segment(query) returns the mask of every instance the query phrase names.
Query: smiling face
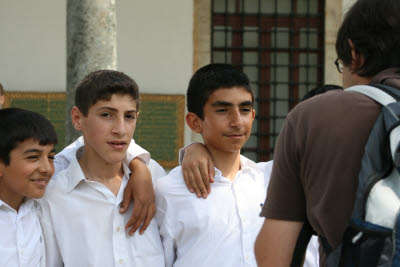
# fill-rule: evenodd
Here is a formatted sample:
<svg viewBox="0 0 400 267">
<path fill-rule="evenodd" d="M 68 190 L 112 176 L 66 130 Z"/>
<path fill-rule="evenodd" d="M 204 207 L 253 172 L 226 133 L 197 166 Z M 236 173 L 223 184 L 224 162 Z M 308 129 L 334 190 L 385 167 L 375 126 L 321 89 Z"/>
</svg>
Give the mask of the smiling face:
<svg viewBox="0 0 400 267">
<path fill-rule="evenodd" d="M 134 133 L 138 115 L 136 102 L 131 96 L 127 95 L 113 94 L 110 100 L 100 100 L 90 107 L 86 118 L 75 106 L 72 111 L 72 117 L 73 123 L 76 129 L 82 131 L 85 144 L 85 154 L 92 160 L 112 164 L 121 162 L 125 156 L 126 152 Z"/>
<path fill-rule="evenodd" d="M 252 96 L 245 88 L 239 87 L 234 87 L 232 88 L 222 88 L 215 91 L 210 95 L 204 107 L 204 119 L 202 120 L 192 113 L 196 118 L 196 123 L 197 127 L 192 128 L 193 130 L 202 134 L 204 142 L 209 150 L 214 150 L 222 152 L 238 152 L 250 136 L 252 123 L 254 119 L 255 113 L 252 102 Z"/>
<path fill-rule="evenodd" d="M 18 144 L 19 145 L 14 149 L 10 151 L 10 162 L 8 166 L 1 162 L 0 163 L 0 198 L 12 207 L 17 210 L 25 197 L 32 198 L 41 198 L 44 194 L 48 183 L 54 172 L 54 166 L 53 161 L 55 154 L 54 145 L 40 145 L 35 139 L 28 139 Z"/>
</svg>

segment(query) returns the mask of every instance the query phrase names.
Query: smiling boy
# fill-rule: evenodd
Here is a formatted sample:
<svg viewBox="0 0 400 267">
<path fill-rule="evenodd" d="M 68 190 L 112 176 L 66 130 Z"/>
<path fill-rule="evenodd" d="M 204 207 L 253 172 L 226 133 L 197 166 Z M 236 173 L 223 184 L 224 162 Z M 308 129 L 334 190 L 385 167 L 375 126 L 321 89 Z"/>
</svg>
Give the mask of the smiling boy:
<svg viewBox="0 0 400 267">
<path fill-rule="evenodd" d="M 14 108 L 0 110 L 0 237 L 0 266 L 44 266 L 44 251 L 44 246 L 41 229 L 36 211 L 37 203 L 33 200 L 40 198 L 44 195 L 48 183 L 54 172 L 53 161 L 55 153 L 54 146 L 57 142 L 57 137 L 54 128 L 46 118 L 39 114 L 30 111 Z"/>
<path fill-rule="evenodd" d="M 256 266 L 253 250 L 255 240 L 258 232 L 264 220 L 258 216 L 261 209 L 260 205 L 265 199 L 267 182 L 263 174 L 252 161 L 240 155 L 240 150 L 249 137 L 255 114 L 253 107 L 254 99 L 247 75 L 230 65 L 224 64 L 210 64 L 198 70 L 191 79 L 187 92 L 187 102 L 188 112 L 186 119 L 188 126 L 194 131 L 202 134 L 203 140 L 215 163 L 216 169 L 215 183 L 211 185 L 215 192 L 206 199 L 199 199 L 193 194 L 188 191 L 183 178 L 181 167 L 174 168 L 167 177 L 157 180 L 156 186 L 156 219 L 160 226 L 160 232 L 164 248 L 167 266 Z"/>
<path fill-rule="evenodd" d="M 123 195 L 123 191 L 128 181 L 130 171 L 123 161 L 134 132 L 138 115 L 139 99 L 138 87 L 132 79 L 123 73 L 115 71 L 101 70 L 89 74 L 78 86 L 76 91 L 75 106 L 70 113 L 74 127 L 82 133 L 84 140 L 84 147 L 79 149 L 67 169 L 59 173 L 54 182 L 50 183 L 48 192 L 42 200 L 41 221 L 46 244 L 46 263 L 51 267 L 62 266 L 164 266 L 163 250 L 156 222 L 152 221 L 144 234 L 131 237 L 123 230 L 129 218 L 127 214 L 120 214 L 119 210 Z"/>
</svg>

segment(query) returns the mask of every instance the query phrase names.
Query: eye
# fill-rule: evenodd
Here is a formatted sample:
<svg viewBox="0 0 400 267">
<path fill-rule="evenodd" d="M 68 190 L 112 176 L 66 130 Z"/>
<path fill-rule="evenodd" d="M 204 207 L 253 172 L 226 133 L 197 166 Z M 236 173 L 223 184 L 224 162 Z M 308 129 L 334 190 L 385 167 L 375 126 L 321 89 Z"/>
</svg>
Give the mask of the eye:
<svg viewBox="0 0 400 267">
<path fill-rule="evenodd" d="M 48 158 L 49 160 L 53 161 L 55 159 L 55 155 L 49 155 Z"/>
<path fill-rule="evenodd" d="M 240 111 L 244 113 L 248 113 L 251 112 L 252 108 L 250 107 L 243 107 L 245 108 L 241 108 Z"/>
<path fill-rule="evenodd" d="M 106 112 L 102 113 L 101 112 L 100 116 L 106 118 L 108 118 L 112 116 L 110 113 Z"/>
<path fill-rule="evenodd" d="M 225 108 L 219 108 L 215 111 L 218 113 L 223 113 L 227 111 L 227 109 Z"/>
<path fill-rule="evenodd" d="M 127 119 L 133 119 L 131 120 L 136 119 L 136 114 L 126 114 L 125 117 Z"/>
</svg>

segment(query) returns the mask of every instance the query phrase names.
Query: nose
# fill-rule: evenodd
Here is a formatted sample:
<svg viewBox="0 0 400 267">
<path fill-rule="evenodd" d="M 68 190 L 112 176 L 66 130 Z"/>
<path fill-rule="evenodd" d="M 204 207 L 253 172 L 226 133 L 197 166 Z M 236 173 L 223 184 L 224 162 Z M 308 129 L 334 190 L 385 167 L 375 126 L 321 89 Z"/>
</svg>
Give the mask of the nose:
<svg viewBox="0 0 400 267">
<path fill-rule="evenodd" d="M 117 135 L 122 136 L 126 134 L 127 132 L 126 126 L 125 123 L 125 118 L 123 116 L 119 116 L 114 120 L 113 125 L 112 132 Z"/>
<path fill-rule="evenodd" d="M 238 109 L 233 109 L 230 115 L 230 123 L 231 127 L 236 127 L 240 128 L 243 124 L 242 115 L 241 117 L 240 110 Z"/>
<path fill-rule="evenodd" d="M 39 172 L 42 174 L 48 175 L 50 177 L 53 175 L 54 171 L 54 164 L 47 156 L 43 156 L 43 159 L 40 161 Z"/>
</svg>

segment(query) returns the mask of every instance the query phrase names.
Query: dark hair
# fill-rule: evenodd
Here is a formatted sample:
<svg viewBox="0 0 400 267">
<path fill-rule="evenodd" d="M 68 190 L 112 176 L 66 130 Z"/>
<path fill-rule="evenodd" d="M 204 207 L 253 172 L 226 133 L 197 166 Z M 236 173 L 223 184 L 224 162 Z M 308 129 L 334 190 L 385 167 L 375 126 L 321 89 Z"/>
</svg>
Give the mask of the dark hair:
<svg viewBox="0 0 400 267">
<path fill-rule="evenodd" d="M 2 85 L 0 82 L 0 96 L 4 94 L 4 90 Z"/>
<path fill-rule="evenodd" d="M 111 70 L 99 70 L 89 74 L 78 84 L 75 97 L 75 104 L 83 115 L 88 116 L 89 108 L 94 105 L 100 100 L 110 100 L 113 94 L 129 95 L 135 100 L 138 108 L 139 106 L 139 91 L 138 86 L 134 80 L 122 72 Z"/>
<path fill-rule="evenodd" d="M 364 57 L 364 64 L 353 71 L 359 75 L 366 77 L 372 77 L 385 69 L 394 67 L 396 68 L 400 67 L 400 0 L 358 0 L 347 13 L 339 30 L 336 42 L 336 51 L 339 59 L 341 59 L 346 66 L 350 66 L 352 62 L 351 47 L 348 40 L 351 40 L 354 45 L 356 53 Z"/>
<path fill-rule="evenodd" d="M 18 144 L 32 138 L 37 141 L 38 141 L 41 146 L 52 144 L 54 145 L 58 142 L 55 130 L 51 122 L 42 115 L 35 112 L 17 108 L 8 108 L 0 110 L 0 161 L 7 165 L 10 163 L 10 152 L 18 146 Z"/>
<path fill-rule="evenodd" d="M 337 85 L 332 85 L 328 84 L 326 85 L 322 85 L 311 90 L 305 94 L 301 100 L 302 101 L 304 101 L 316 95 L 322 94 L 328 91 L 332 90 L 343 89 L 342 87 Z"/>
<path fill-rule="evenodd" d="M 196 72 L 191 79 L 187 91 L 187 107 L 188 111 L 194 113 L 202 119 L 204 119 L 203 109 L 205 104 L 212 93 L 218 89 L 224 88 L 241 87 L 245 88 L 251 94 L 253 104 L 254 102 L 254 96 L 250 87 L 250 83 L 247 75 L 240 70 L 228 64 L 214 63 L 205 66 L 196 71 Z"/>
</svg>

